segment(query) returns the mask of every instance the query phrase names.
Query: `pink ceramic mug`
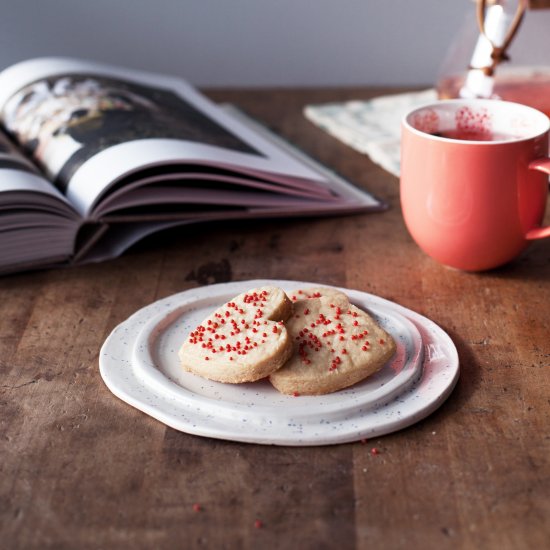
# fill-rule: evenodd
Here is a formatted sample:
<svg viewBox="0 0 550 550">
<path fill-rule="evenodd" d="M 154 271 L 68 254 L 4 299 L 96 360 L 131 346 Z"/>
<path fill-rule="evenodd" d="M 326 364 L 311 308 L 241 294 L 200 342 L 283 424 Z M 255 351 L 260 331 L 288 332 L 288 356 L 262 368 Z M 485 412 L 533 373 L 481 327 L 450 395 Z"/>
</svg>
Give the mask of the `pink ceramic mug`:
<svg viewBox="0 0 550 550">
<path fill-rule="evenodd" d="M 546 205 L 550 167 L 548 151 L 549 118 L 541 112 L 523 105 L 495 100 L 449 100 L 436 102 L 414 110 L 405 117 L 402 124 L 401 167 L 401 202 L 405 222 L 413 238 L 426 253 L 443 264 L 467 271 L 485 270 L 502 265 L 516 257 L 532 240 L 550 236 L 550 227 L 541 227 Z"/>
</svg>

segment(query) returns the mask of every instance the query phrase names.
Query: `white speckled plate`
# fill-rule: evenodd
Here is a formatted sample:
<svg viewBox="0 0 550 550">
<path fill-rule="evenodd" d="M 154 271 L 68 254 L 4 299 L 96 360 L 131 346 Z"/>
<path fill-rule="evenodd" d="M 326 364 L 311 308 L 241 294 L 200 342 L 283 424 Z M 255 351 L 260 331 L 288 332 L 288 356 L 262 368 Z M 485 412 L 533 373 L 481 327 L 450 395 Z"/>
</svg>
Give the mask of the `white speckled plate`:
<svg viewBox="0 0 550 550">
<path fill-rule="evenodd" d="M 235 385 L 216 383 L 185 372 L 178 365 L 177 352 L 188 333 L 215 309 L 241 292 L 268 284 L 279 286 L 291 294 L 293 290 L 320 285 L 315 283 L 278 281 L 249 281 L 215 285 L 189 290 L 154 303 L 142 309 L 116 328 L 107 339 L 100 353 L 100 371 L 105 382 L 114 394 L 130 404 L 174 428 L 189 433 L 238 441 L 285 445 L 316 445 L 341 443 L 384 434 L 403 428 L 421 419 L 437 408 L 451 392 L 459 373 L 457 351 L 447 334 L 431 321 L 394 303 L 363 292 L 342 289 L 358 307 L 369 311 L 397 342 L 397 354 L 379 372 L 353 387 L 329 395 L 316 397 L 307 396 L 291 397 L 280 394 L 265 380 L 256 383 Z"/>
</svg>

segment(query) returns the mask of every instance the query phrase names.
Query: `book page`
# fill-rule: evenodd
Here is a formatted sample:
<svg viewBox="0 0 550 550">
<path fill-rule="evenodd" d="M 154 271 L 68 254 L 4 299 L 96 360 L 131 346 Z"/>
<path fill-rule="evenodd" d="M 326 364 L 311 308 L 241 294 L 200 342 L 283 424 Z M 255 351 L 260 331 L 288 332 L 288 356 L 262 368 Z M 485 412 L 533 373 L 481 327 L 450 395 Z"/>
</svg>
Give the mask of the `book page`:
<svg viewBox="0 0 550 550">
<path fill-rule="evenodd" d="M 51 197 L 62 202 L 62 210 L 66 210 L 68 202 L 61 192 L 57 189 L 46 179 L 42 175 L 34 165 L 15 147 L 4 133 L 0 130 L 0 205 L 9 205 L 12 197 L 14 193 L 20 193 L 31 192 L 37 194 L 33 199 L 34 204 L 41 199 L 38 195 L 44 195 L 48 197 L 42 201 L 46 204 L 52 204 Z M 24 208 L 24 203 L 18 205 L 19 208 Z M 0 218 L 0 226 L 2 222 Z"/>
<path fill-rule="evenodd" d="M 37 168 L 19 151 L 17 149 L 4 132 L 0 130 L 0 169 L 14 169 L 34 173 L 38 172 Z"/>
<path fill-rule="evenodd" d="M 329 200 L 333 195 L 330 178 L 315 170 L 225 112 L 181 79 L 110 67 L 98 64 L 58 58 L 45 58 L 20 63 L 0 73 L 0 113 L 4 126 L 84 217 L 89 217 L 97 202 L 110 186 L 139 169 L 167 164 L 183 166 L 188 163 L 205 166 L 211 166 L 273 178 L 283 185 L 314 189 Z"/>
</svg>

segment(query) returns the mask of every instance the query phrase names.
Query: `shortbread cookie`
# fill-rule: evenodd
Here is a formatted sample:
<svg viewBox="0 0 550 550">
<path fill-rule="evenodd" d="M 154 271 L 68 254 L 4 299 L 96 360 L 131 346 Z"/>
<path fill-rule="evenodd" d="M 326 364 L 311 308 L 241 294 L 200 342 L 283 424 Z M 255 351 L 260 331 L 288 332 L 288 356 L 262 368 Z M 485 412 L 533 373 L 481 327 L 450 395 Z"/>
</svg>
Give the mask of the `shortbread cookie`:
<svg viewBox="0 0 550 550">
<path fill-rule="evenodd" d="M 396 346 L 392 337 L 379 326 L 370 315 L 351 304 L 345 294 L 333 289 L 318 288 L 293 292 L 294 310 L 286 325 L 295 347 L 294 354 L 284 366 L 269 376 L 270 380 L 275 388 L 285 394 L 320 395 L 334 392 L 352 385 L 378 371 L 395 354 Z"/>
<path fill-rule="evenodd" d="M 201 323 L 190 335 L 179 351 L 179 356 L 183 369 L 206 378 L 220 382 L 235 383 L 251 382 L 267 376 L 282 366 L 289 358 L 292 353 L 293 345 L 284 323 L 292 312 L 292 303 L 283 291 L 276 287 L 266 286 L 243 293 L 221 307 Z"/>
<path fill-rule="evenodd" d="M 297 302 L 299 300 L 315 298 L 327 297 L 336 296 L 343 297 L 343 299 L 347 299 L 346 294 L 334 288 L 326 287 L 316 287 L 312 288 L 304 289 L 297 290 L 289 294 L 293 302 Z"/>
</svg>

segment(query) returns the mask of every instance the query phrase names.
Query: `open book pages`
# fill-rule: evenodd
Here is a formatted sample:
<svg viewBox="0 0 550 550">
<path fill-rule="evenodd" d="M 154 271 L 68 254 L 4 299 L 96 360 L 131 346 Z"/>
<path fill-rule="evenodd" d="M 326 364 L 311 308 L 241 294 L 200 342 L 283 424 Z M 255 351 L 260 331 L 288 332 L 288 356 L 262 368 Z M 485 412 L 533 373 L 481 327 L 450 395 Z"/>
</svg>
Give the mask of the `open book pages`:
<svg viewBox="0 0 550 550">
<path fill-rule="evenodd" d="M 255 217 L 316 216 L 384 209 L 383 203 L 314 161 L 231 106 L 217 106 L 181 79 L 63 58 L 43 58 L 17 64 L 0 73 L 0 272 L 52 265 L 102 260 L 116 256 L 143 237 L 161 229 L 204 221 Z"/>
</svg>

